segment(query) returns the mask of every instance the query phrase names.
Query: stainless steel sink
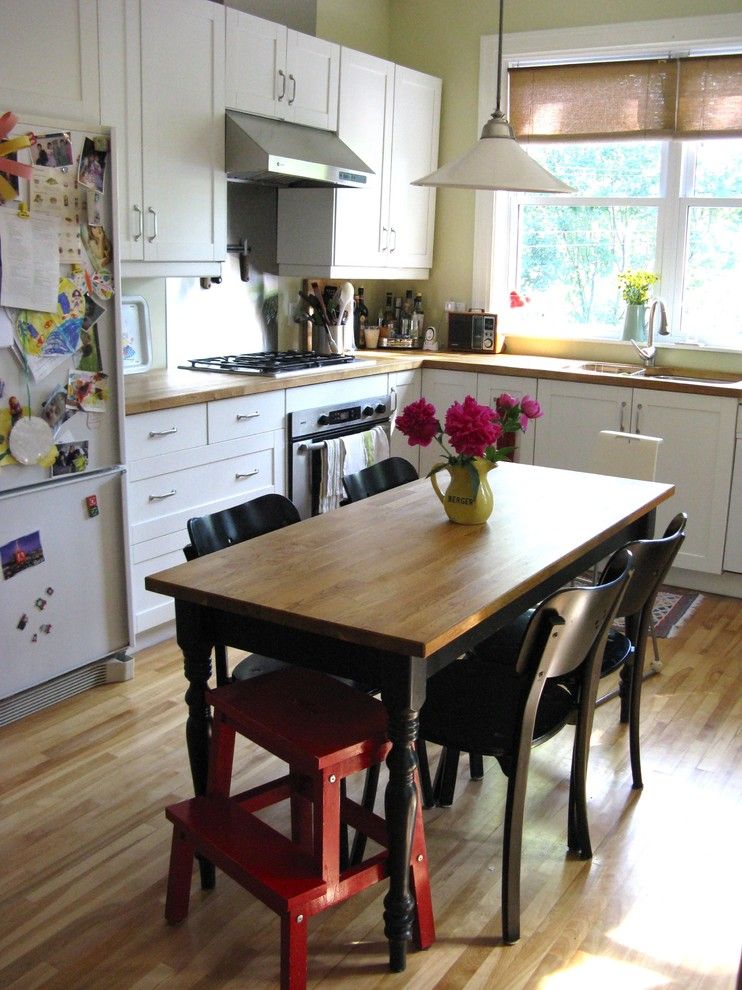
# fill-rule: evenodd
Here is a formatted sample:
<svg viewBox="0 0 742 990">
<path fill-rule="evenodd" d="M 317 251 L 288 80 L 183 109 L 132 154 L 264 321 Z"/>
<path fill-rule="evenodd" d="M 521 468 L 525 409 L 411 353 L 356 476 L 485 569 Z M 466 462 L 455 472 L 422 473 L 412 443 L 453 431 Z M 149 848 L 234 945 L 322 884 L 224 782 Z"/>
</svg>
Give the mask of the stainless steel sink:
<svg viewBox="0 0 742 990">
<path fill-rule="evenodd" d="M 714 370 L 698 369 L 686 369 L 675 367 L 637 367 L 636 365 L 596 361 L 581 363 L 577 369 L 602 374 L 617 375 L 631 377 L 640 377 L 662 381 L 682 381 L 705 384 L 728 384 L 742 381 L 742 372 L 722 372 Z"/>
<path fill-rule="evenodd" d="M 718 384 L 728 384 L 742 381 L 742 372 L 723 372 L 715 370 L 699 369 L 686 369 L 674 367 L 649 367 L 641 369 L 641 377 L 667 381 L 686 381 L 695 383 Z"/>
<path fill-rule="evenodd" d="M 581 370 L 604 374 L 629 376 L 642 375 L 645 369 L 636 365 L 598 361 L 596 362 L 586 362 L 579 365 L 577 370 Z"/>
</svg>

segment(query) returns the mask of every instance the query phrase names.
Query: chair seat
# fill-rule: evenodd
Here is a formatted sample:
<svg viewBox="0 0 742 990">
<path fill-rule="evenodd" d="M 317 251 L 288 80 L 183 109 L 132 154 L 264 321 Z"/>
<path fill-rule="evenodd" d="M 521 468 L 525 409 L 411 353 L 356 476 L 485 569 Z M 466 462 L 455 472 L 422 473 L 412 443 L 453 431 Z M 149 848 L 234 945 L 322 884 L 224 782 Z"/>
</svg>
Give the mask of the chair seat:
<svg viewBox="0 0 742 990">
<path fill-rule="evenodd" d="M 456 749 L 497 757 L 511 751 L 520 725 L 524 693 L 529 686 L 512 664 L 488 662 L 470 655 L 449 665 L 428 681 L 426 700 L 420 715 L 421 735 L 427 740 Z M 534 743 L 545 741 L 566 724 L 576 704 L 575 694 L 567 685 L 552 679 L 547 681 L 540 699 L 534 729 Z"/>
<path fill-rule="evenodd" d="M 275 671 L 291 669 L 293 665 L 287 662 L 259 654 L 253 653 L 242 658 L 233 668 L 231 676 L 232 681 L 242 682 Z M 374 695 L 378 693 L 378 687 L 363 684 L 354 680 L 333 675 L 333 679 L 364 694 Z"/>
</svg>

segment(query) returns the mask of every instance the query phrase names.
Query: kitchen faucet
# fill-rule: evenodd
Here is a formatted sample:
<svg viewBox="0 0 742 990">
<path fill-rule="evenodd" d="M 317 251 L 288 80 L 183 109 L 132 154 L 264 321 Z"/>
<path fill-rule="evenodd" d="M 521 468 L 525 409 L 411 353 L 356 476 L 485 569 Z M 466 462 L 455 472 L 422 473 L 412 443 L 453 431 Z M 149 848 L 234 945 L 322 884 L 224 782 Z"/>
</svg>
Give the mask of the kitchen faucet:
<svg viewBox="0 0 742 990">
<path fill-rule="evenodd" d="M 655 320 L 655 315 L 659 309 L 659 317 L 657 329 L 657 333 L 663 335 L 669 334 L 665 304 L 661 299 L 653 299 L 650 305 L 647 329 L 647 344 L 644 348 L 632 339 L 631 342 L 641 357 L 645 367 L 654 367 L 656 358 L 656 348 L 654 344 Z"/>
</svg>

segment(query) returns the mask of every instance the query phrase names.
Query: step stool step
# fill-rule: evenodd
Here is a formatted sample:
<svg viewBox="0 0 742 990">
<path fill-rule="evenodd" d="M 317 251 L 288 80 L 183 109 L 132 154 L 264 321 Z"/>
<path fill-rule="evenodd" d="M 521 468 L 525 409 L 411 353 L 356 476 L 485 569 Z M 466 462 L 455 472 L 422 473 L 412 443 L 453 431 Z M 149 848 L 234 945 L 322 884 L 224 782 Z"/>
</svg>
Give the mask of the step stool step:
<svg viewBox="0 0 742 990">
<path fill-rule="evenodd" d="M 369 764 L 383 756 L 387 741 L 387 711 L 380 701 L 327 675 L 306 669 L 288 668 L 240 683 L 236 682 L 208 692 L 205 699 L 249 738 L 283 760 L 295 764 L 298 756 L 302 755 L 301 770 L 311 772 L 361 756 L 367 756 Z"/>
<path fill-rule="evenodd" d="M 328 890 L 328 884 L 318 875 L 312 858 L 285 837 L 230 799 L 198 796 L 166 807 L 166 816 L 175 826 L 183 831 L 198 851 L 277 913 L 284 913 L 299 904 L 322 897 Z"/>
</svg>

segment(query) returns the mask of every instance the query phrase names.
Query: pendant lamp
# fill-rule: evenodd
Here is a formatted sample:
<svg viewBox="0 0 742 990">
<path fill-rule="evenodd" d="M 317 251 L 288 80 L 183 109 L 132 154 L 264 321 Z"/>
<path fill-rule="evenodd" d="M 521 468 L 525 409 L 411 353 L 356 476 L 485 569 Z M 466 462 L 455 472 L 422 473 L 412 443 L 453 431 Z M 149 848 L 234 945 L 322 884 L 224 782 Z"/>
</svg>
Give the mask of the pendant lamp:
<svg viewBox="0 0 742 990">
<path fill-rule="evenodd" d="M 526 153 L 516 141 L 512 128 L 500 107 L 501 99 L 501 83 L 504 0 L 500 0 L 497 70 L 496 107 L 490 119 L 485 125 L 478 143 L 462 156 L 432 173 L 413 182 L 414 186 L 425 186 L 554 193 L 567 193 L 575 190 L 551 174 Z"/>
</svg>

